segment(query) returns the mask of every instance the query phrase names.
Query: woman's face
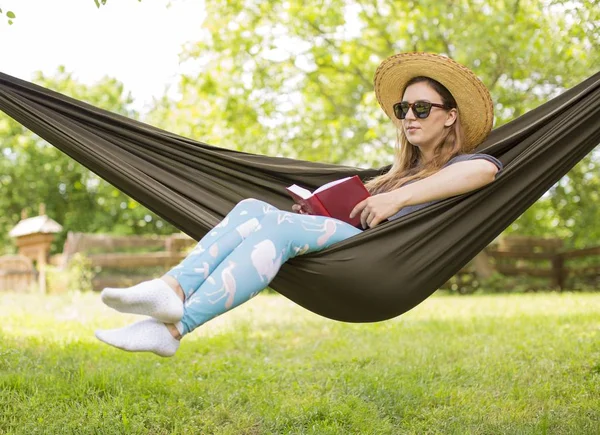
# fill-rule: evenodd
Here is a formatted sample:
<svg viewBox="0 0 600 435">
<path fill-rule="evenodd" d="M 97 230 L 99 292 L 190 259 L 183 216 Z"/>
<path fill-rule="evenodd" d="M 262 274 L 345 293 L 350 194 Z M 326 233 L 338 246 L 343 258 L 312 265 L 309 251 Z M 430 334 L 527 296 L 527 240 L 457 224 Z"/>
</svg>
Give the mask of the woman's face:
<svg viewBox="0 0 600 435">
<path fill-rule="evenodd" d="M 414 113 L 411 107 L 402 123 L 402 127 L 407 139 L 411 144 L 419 147 L 422 152 L 432 151 L 437 144 L 439 144 L 446 133 L 446 128 L 452 125 L 456 119 L 456 109 L 447 110 L 442 108 L 432 107 L 428 117 L 424 119 L 417 118 Z M 441 96 L 425 82 L 418 82 L 407 87 L 403 96 L 402 101 L 406 101 L 410 103 L 421 100 L 428 101 L 432 103 L 443 104 Z"/>
</svg>

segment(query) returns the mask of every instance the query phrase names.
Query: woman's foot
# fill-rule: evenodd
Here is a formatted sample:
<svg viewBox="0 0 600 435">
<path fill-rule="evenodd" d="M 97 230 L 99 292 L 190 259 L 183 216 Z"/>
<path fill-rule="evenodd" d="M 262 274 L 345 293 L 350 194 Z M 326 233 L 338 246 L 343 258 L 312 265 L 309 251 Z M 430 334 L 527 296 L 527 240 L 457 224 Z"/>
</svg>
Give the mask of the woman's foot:
<svg viewBox="0 0 600 435">
<path fill-rule="evenodd" d="M 126 351 L 135 352 L 152 352 L 163 357 L 169 357 L 175 354 L 179 347 L 180 341 L 176 339 L 165 324 L 154 319 L 147 319 L 119 329 L 107 330 L 97 330 L 95 336 L 100 340 L 110 345 Z"/>
<path fill-rule="evenodd" d="M 131 287 L 125 288 L 105 288 L 101 293 L 101 300 L 108 306 L 120 312 L 144 315 L 152 317 L 164 323 L 175 323 L 180 321 L 183 316 L 183 292 L 180 293 L 163 279 L 148 280 Z"/>
</svg>

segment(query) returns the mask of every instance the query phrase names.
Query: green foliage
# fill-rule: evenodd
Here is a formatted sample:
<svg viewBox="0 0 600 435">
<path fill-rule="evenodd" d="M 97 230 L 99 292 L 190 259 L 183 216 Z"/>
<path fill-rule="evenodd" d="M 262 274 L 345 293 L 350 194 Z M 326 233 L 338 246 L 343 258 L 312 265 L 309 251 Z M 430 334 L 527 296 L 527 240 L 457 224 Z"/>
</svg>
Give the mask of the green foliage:
<svg viewBox="0 0 600 435">
<path fill-rule="evenodd" d="M 148 354 L 132 354 L 108 347 L 94 338 L 94 330 L 119 327 L 140 320 L 138 316 L 119 313 L 102 306 L 96 294 L 74 293 L 56 296 L 0 294 L 0 410 L 0 433 L 31 434 L 39 433 L 56 434 L 314 434 L 558 434 L 597 435 L 600 424 L 600 332 L 597 325 L 600 294 L 493 295 L 460 297 L 432 297 L 398 319 L 367 324 L 338 323 L 315 315 L 280 296 L 258 296 L 246 304 L 214 320 L 185 337 L 175 358 L 161 358 Z"/>
<path fill-rule="evenodd" d="M 176 230 L 169 224 L 69 157 L 5 115 L 0 113 L 0 153 L 3 157 L 0 161 L 0 211 L 0 242 L 5 252 L 11 250 L 7 233 L 20 219 L 21 210 L 26 209 L 30 217 L 38 214 L 38 203 L 45 202 L 46 214 L 64 226 L 64 231 L 57 235 L 52 252 L 60 252 L 68 231 L 126 234 L 171 234 Z M 132 101 L 131 96 L 124 93 L 122 84 L 113 79 L 104 78 L 93 86 L 86 86 L 76 82 L 70 74 L 63 67 L 51 78 L 38 73 L 34 81 L 41 85 L 110 111 L 134 118 L 139 116 L 128 108 Z"/>
<path fill-rule="evenodd" d="M 480 292 L 489 293 L 522 293 L 541 290 L 559 290 L 553 284 L 552 278 L 546 278 L 523 276 L 506 276 L 499 273 L 495 272 L 489 278 L 482 280 L 480 284 L 481 286 Z"/>
<path fill-rule="evenodd" d="M 594 1 L 557 1 L 539 0 L 442 2 L 435 0 L 385 2 L 330 0 L 324 2 L 288 1 L 255 2 L 216 0 L 207 3 L 207 16 L 203 40 L 186 45 L 181 57 L 196 72 L 183 76 L 179 85 L 180 98 L 173 102 L 164 97 L 147 119 L 154 124 L 215 145 L 261 154 L 372 167 L 390 163 L 396 133 L 375 100 L 372 82 L 374 71 L 382 59 L 397 52 L 413 50 L 443 53 L 473 69 L 490 89 L 495 105 L 495 128 L 536 107 L 592 75 L 600 63 L 600 13 Z M 598 195 L 600 153 L 591 153 L 507 231 L 522 234 L 566 237 L 573 248 L 600 242 L 600 213 Z"/>
<path fill-rule="evenodd" d="M 69 275 L 70 290 L 91 291 L 92 289 L 92 280 L 93 274 L 91 261 L 82 254 L 76 253 L 70 260 L 66 270 Z"/>
<path fill-rule="evenodd" d="M 49 265 L 46 270 L 47 292 L 51 294 L 62 293 L 70 291 L 78 291 L 83 292 L 88 291 L 92 291 L 92 279 L 94 274 L 92 270 L 92 265 L 90 260 L 80 253 L 76 253 L 71 259 L 66 269 L 62 270 L 54 266 Z"/>
<path fill-rule="evenodd" d="M 13 24 L 13 20 L 17 17 L 15 13 L 11 11 L 6 11 L 6 15 L 8 19 L 8 24 L 11 25 Z M 107 0 L 94 0 L 94 2 L 97 8 L 101 8 L 99 7 L 107 4 Z M 1 8 L 0 9 L 0 14 L 4 13 L 3 12 Z M 140 2 L 143 0 L 137 0 Z"/>
<path fill-rule="evenodd" d="M 509 293 L 521 293 L 554 290 L 560 290 L 553 285 L 553 281 L 549 278 L 532 277 L 526 275 L 508 276 L 495 272 L 487 279 L 478 278 L 475 274 L 471 273 L 457 274 L 445 283 L 440 289 L 442 293 L 466 295 L 467 294 L 486 294 Z M 586 290 L 595 290 L 599 287 L 586 287 Z"/>
<path fill-rule="evenodd" d="M 7 11 L 6 14 L 5 14 L 8 20 L 8 24 L 11 25 L 13 24 L 13 21 L 16 17 L 15 13 L 11 11 Z M 0 9 L 0 14 L 4 13 L 3 12 L 1 8 Z"/>
<path fill-rule="evenodd" d="M 600 169 L 600 149 L 588 155 L 571 170 L 567 176 L 562 178 L 549 192 L 507 229 L 506 234 L 517 234 L 535 236 L 550 236 L 559 237 L 564 240 L 566 248 L 581 248 L 600 243 Z"/>
<path fill-rule="evenodd" d="M 176 102 L 163 101 L 152 118 L 155 123 L 173 128 L 184 134 L 224 146 L 268 154 L 279 154 L 307 159 L 366 165 L 388 164 L 395 136 L 374 98 L 372 77 L 379 62 L 391 54 L 409 50 L 441 52 L 474 69 L 490 89 L 496 104 L 496 127 L 535 107 L 594 73 L 599 59 L 597 35 L 582 23 L 566 19 L 578 11 L 572 5 L 561 15 L 542 7 L 543 1 L 491 2 L 458 1 L 450 3 L 431 0 L 417 2 L 361 2 L 330 0 L 326 2 L 276 1 L 253 4 L 242 1 L 220 1 L 207 2 L 206 34 L 202 40 L 186 46 L 181 59 L 197 65 L 198 74 L 183 76 L 180 85 L 181 98 Z M 581 2 L 580 8 L 591 13 L 595 7 L 589 2 Z"/>
<path fill-rule="evenodd" d="M 96 7 L 99 8 L 102 6 L 106 5 L 107 1 L 108 0 L 94 0 Z M 138 0 L 138 2 L 141 2 L 143 0 Z"/>
<path fill-rule="evenodd" d="M 495 103 L 495 127 L 521 115 L 595 73 L 600 62 L 600 11 L 592 1 L 548 0 L 481 1 L 461 0 L 445 3 L 434 0 L 381 2 L 377 1 L 328 0 L 324 2 L 286 1 L 255 2 L 215 0 L 208 3 L 203 39 L 186 44 L 180 57 L 188 73 L 181 77 L 178 99 L 160 98 L 144 121 L 201 141 L 247 152 L 368 167 L 390 164 L 396 133 L 375 100 L 371 77 L 380 61 L 393 53 L 410 50 L 431 51 L 446 54 L 476 71 L 490 90 Z M 67 230 L 123 234 L 165 234 L 177 231 L 170 225 L 4 115 L 0 114 L 0 191 L 0 241 L 6 253 L 13 249 L 5 234 L 18 222 L 22 208 L 35 216 L 39 202 L 46 202 L 47 214 L 64 226 L 65 233 L 59 234 L 52 252 L 59 252 Z M 509 228 L 506 233 L 563 237 L 568 247 L 576 248 L 600 243 L 600 200 L 600 154 L 597 150 L 589 155 Z M 131 100 L 117 80 L 105 78 L 93 86 L 82 86 L 63 67 L 52 77 L 36 76 L 37 83 L 103 108 L 137 119 L 139 115 L 128 108 Z"/>
</svg>

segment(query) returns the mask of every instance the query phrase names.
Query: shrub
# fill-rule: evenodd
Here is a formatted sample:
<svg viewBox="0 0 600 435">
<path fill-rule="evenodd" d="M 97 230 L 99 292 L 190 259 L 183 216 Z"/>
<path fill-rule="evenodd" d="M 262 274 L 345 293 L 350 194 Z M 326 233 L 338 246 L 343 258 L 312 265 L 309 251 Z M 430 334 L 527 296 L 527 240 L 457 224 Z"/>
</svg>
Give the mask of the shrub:
<svg viewBox="0 0 600 435">
<path fill-rule="evenodd" d="M 93 273 L 90 260 L 82 254 L 78 253 L 73 256 L 65 269 L 60 269 L 54 266 L 47 266 L 46 271 L 46 284 L 48 293 L 63 293 L 71 290 L 88 291 L 92 291 L 92 283 Z"/>
</svg>

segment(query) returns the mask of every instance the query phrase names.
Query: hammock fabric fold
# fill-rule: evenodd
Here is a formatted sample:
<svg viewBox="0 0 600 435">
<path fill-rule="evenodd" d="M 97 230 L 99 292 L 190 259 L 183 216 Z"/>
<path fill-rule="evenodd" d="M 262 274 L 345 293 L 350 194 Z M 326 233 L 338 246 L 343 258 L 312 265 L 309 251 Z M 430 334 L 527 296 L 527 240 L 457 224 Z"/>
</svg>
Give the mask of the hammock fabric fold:
<svg viewBox="0 0 600 435">
<path fill-rule="evenodd" d="M 473 258 L 600 142 L 600 72 L 566 92 L 494 131 L 476 150 L 499 158 L 505 167 L 494 183 L 474 192 L 445 200 L 391 222 L 380 225 L 317 253 L 303 255 L 285 263 L 270 286 L 291 300 L 311 311 L 332 319 L 350 322 L 382 321 L 399 315 L 423 301 Z M 291 200 L 284 188 L 294 183 L 313 189 L 332 180 L 356 174 L 365 179 L 386 171 L 390 167 L 367 169 L 251 154 L 217 147 L 185 138 L 92 106 L 0 72 L 0 109 L 14 119 L 189 235 L 198 240 L 224 217 L 235 204 L 245 198 L 262 199 L 283 210 L 291 210 Z"/>
</svg>

